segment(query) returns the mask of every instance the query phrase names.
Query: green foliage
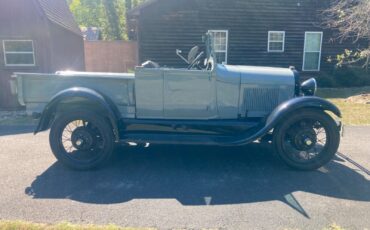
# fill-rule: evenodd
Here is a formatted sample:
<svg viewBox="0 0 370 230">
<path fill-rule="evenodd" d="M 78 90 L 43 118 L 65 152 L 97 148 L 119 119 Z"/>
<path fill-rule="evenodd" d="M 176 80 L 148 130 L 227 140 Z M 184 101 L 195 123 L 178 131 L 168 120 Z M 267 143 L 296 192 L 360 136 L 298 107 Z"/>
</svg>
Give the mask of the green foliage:
<svg viewBox="0 0 370 230">
<path fill-rule="evenodd" d="M 369 69 L 370 65 L 370 0 L 332 0 L 329 8 L 323 11 L 323 24 L 325 28 L 335 29 L 338 33 L 335 38 L 341 42 L 346 40 L 355 42 L 362 41 L 368 41 L 368 44 L 354 51 L 350 50 L 347 50 L 342 54 L 337 55 L 336 60 L 338 66 L 349 65 L 358 65 L 367 70 Z M 328 61 L 334 61 L 332 57 Z"/>
<path fill-rule="evenodd" d="M 335 57 L 335 59 L 332 57 L 330 57 L 326 60 L 330 63 L 335 62 L 338 67 L 341 67 L 345 65 L 356 65 L 360 64 L 363 65 L 366 59 L 370 54 L 370 50 L 367 49 L 361 50 L 362 49 L 354 50 L 345 49 L 343 53 L 339 54 Z M 363 66 L 364 68 L 366 67 L 364 66 Z"/>
<path fill-rule="evenodd" d="M 74 16 L 78 24 L 82 27 L 98 27 L 101 31 L 101 38 L 104 40 L 123 40 L 127 39 L 126 20 L 126 10 L 131 7 L 135 7 L 146 0 L 77 0 L 66 0 L 69 5 L 70 9 Z"/>
<path fill-rule="evenodd" d="M 132 0 L 132 6 L 135 7 L 146 1 L 147 0 Z"/>
<path fill-rule="evenodd" d="M 107 40 L 123 40 L 126 38 L 125 33 L 126 35 L 125 7 L 125 3 L 121 0 L 103 0 L 103 5 L 105 10 L 105 14 L 107 21 L 107 26 L 105 27 L 106 31 L 105 32 Z"/>
<path fill-rule="evenodd" d="M 0 221 L 0 230 L 156 230 L 153 228 L 148 228 L 120 227 L 112 224 L 103 226 L 95 225 L 77 225 L 66 222 L 64 222 L 56 224 L 40 224 L 28 222 L 20 221 Z"/>
</svg>

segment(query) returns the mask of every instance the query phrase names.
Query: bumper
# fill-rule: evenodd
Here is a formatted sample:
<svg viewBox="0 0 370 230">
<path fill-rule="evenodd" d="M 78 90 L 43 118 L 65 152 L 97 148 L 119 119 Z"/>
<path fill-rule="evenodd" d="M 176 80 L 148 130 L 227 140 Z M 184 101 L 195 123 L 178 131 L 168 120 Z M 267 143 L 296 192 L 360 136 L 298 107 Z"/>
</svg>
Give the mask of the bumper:
<svg viewBox="0 0 370 230">
<path fill-rule="evenodd" d="M 342 122 L 343 121 L 336 121 L 338 127 L 339 133 L 340 131 L 340 136 L 343 137 L 344 137 L 345 132 L 345 128 Z"/>
</svg>

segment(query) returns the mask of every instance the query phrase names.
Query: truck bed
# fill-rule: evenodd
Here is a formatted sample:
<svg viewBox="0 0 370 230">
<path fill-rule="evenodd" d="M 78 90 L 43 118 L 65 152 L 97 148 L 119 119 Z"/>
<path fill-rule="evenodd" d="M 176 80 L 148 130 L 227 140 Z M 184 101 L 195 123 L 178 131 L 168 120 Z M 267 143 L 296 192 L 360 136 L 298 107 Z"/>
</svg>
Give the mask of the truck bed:
<svg viewBox="0 0 370 230">
<path fill-rule="evenodd" d="M 134 89 L 135 79 L 134 74 L 122 73 L 123 74 L 109 73 L 99 73 L 77 72 L 67 72 L 58 72 L 54 74 L 21 73 L 15 73 L 11 81 L 13 93 L 18 95 L 18 99 L 21 105 L 26 106 L 28 113 L 38 113 L 42 112 L 46 104 L 58 93 L 66 89 L 77 87 L 84 87 L 92 89 L 102 93 L 113 100 L 113 101 L 117 106 L 123 117 L 132 117 L 135 113 L 135 102 Z"/>
</svg>

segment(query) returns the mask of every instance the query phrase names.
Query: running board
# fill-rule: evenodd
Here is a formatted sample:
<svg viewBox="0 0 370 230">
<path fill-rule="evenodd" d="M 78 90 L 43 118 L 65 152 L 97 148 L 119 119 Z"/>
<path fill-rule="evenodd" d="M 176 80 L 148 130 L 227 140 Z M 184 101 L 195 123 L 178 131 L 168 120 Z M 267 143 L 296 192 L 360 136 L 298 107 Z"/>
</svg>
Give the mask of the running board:
<svg viewBox="0 0 370 230">
<path fill-rule="evenodd" d="M 141 133 L 135 134 L 127 134 L 119 141 L 123 144 L 130 143 L 130 142 L 134 143 L 143 144 L 149 143 L 154 144 L 165 144 L 188 145 L 201 145 L 224 146 L 236 146 L 245 145 L 253 142 L 257 140 L 268 133 L 261 130 L 254 131 L 248 132 L 242 135 L 234 136 L 195 135 L 191 135 L 171 134 L 156 133 L 146 134 Z"/>
<path fill-rule="evenodd" d="M 218 136 L 211 136 L 189 135 L 167 134 L 130 134 L 122 139 L 120 142 L 123 143 L 127 143 L 131 142 L 141 144 L 151 143 L 152 144 L 166 144 L 187 145 L 222 145 L 221 142 L 230 141 L 236 138 L 225 136 L 226 137 Z"/>
</svg>

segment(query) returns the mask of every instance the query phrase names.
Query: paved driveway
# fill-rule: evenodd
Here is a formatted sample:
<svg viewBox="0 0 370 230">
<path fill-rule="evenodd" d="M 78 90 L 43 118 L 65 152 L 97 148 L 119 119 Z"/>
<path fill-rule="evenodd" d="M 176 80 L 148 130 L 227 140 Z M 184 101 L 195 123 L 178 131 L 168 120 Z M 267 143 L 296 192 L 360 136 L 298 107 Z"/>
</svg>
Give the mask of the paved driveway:
<svg viewBox="0 0 370 230">
<path fill-rule="evenodd" d="M 370 228 L 370 128 L 362 127 L 347 128 L 346 135 L 336 159 L 325 167 L 313 172 L 297 172 L 286 167 L 273 157 L 269 146 L 253 145 L 241 148 L 194 147 L 186 146 L 152 146 L 144 148 L 119 149 L 111 164 L 103 170 L 92 172 L 74 172 L 64 168 L 56 162 L 49 149 L 47 132 L 35 137 L 30 133 L 32 129 L 25 127 L 0 127 L 0 219 L 20 219 L 39 222 L 50 222 L 69 221 L 83 224 L 88 223 L 103 224 L 112 223 L 124 226 L 155 227 L 162 229 L 185 228 L 197 229 L 204 228 L 239 229 L 283 229 L 287 228 L 320 229 L 333 223 L 352 229 Z"/>
</svg>

